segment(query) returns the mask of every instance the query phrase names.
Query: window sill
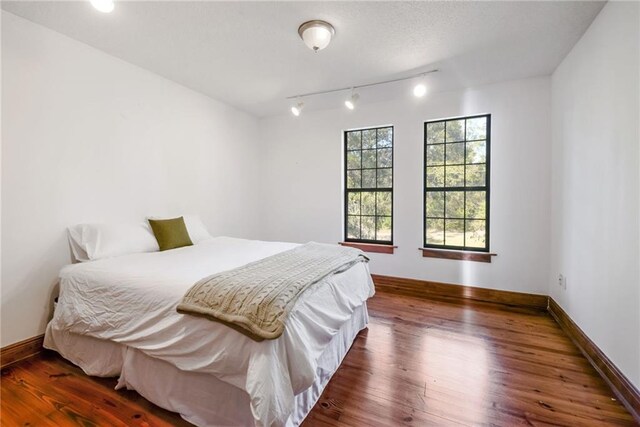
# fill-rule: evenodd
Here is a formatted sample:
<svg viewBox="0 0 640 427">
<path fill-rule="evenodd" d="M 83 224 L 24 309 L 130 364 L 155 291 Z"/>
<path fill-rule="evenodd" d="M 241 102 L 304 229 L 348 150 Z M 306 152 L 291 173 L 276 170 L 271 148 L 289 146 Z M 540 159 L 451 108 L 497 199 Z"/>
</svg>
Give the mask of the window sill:
<svg viewBox="0 0 640 427">
<path fill-rule="evenodd" d="M 497 254 L 493 253 L 481 252 L 467 251 L 451 250 L 428 248 L 417 248 L 422 251 L 422 256 L 425 257 L 458 260 L 492 263 L 492 257 L 497 256 Z"/>
<path fill-rule="evenodd" d="M 345 246 L 356 248 L 366 252 L 374 253 L 378 253 L 393 254 L 394 250 L 398 246 L 379 244 L 364 243 L 352 242 L 339 242 L 340 245 Z"/>
</svg>

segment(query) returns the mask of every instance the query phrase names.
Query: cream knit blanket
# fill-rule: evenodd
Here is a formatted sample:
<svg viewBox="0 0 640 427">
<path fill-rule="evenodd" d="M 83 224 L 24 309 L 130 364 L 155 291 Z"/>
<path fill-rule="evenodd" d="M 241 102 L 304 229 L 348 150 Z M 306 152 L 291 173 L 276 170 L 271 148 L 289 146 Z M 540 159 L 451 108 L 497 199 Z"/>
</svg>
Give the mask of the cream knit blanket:
<svg viewBox="0 0 640 427">
<path fill-rule="evenodd" d="M 359 262 L 367 262 L 368 258 L 359 249 L 311 242 L 235 269 L 213 275 L 200 280 L 188 290 L 177 308 L 178 312 L 202 316 L 224 323 L 256 340 L 274 339 L 282 335 L 288 315 L 301 294 L 312 285 L 330 275 L 342 272 Z"/>
</svg>

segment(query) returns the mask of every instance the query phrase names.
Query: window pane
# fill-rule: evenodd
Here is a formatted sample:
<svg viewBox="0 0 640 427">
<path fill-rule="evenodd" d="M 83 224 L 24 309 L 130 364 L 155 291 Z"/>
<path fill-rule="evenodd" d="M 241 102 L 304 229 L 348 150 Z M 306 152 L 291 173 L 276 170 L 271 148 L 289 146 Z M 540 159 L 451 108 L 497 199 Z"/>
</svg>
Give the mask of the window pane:
<svg viewBox="0 0 640 427">
<path fill-rule="evenodd" d="M 444 167 L 427 167 L 426 182 L 426 187 L 442 187 L 444 184 Z"/>
<path fill-rule="evenodd" d="M 376 239 L 384 241 L 391 241 L 391 217 L 387 216 L 377 216 L 376 233 Z"/>
<path fill-rule="evenodd" d="M 435 145 L 427 146 L 426 159 L 427 165 L 444 165 L 444 156 L 445 148 L 444 144 L 440 145 Z"/>
<path fill-rule="evenodd" d="M 460 247 L 464 245 L 464 220 L 445 220 L 445 244 L 449 246 L 460 246 Z"/>
<path fill-rule="evenodd" d="M 351 215 L 359 215 L 360 213 L 360 193 L 349 193 L 348 196 L 348 214 Z"/>
<path fill-rule="evenodd" d="M 392 149 L 388 148 L 384 148 L 386 149 L 379 149 L 378 152 L 377 167 L 381 168 L 390 167 L 392 166 Z"/>
<path fill-rule="evenodd" d="M 445 218 L 464 218 L 464 192 L 447 192 L 445 195 L 446 207 Z"/>
<path fill-rule="evenodd" d="M 367 170 L 363 170 L 362 173 L 362 188 L 375 188 L 376 186 L 376 170 L 374 169 L 371 169 Z"/>
<path fill-rule="evenodd" d="M 466 122 L 466 141 L 475 140 L 486 139 L 486 117 L 478 117 L 480 118 L 468 119 Z"/>
<path fill-rule="evenodd" d="M 486 141 L 474 141 L 472 142 L 468 142 L 467 144 L 466 163 L 486 163 Z"/>
<path fill-rule="evenodd" d="M 445 186 L 450 187 L 460 187 L 464 186 L 464 166 L 447 166 L 446 169 L 446 175 Z"/>
<path fill-rule="evenodd" d="M 393 221 L 392 215 L 393 159 L 393 126 L 381 128 L 365 129 L 345 132 L 346 155 L 344 160 L 346 172 L 345 207 L 345 222 L 346 238 L 352 241 L 392 243 L 391 225 Z"/>
<path fill-rule="evenodd" d="M 375 215 L 375 202 L 376 204 L 375 192 L 361 192 L 361 215 Z"/>
<path fill-rule="evenodd" d="M 486 222 L 478 220 L 467 220 L 466 223 L 466 247 L 483 248 L 486 246 Z"/>
<path fill-rule="evenodd" d="M 452 249 L 488 249 L 489 205 L 488 197 L 489 145 L 490 133 L 488 116 L 463 118 L 429 123 L 425 123 L 425 147 L 424 158 L 425 176 L 424 211 L 425 219 L 424 228 L 426 244 Z"/>
<path fill-rule="evenodd" d="M 471 165 L 467 166 L 466 175 L 466 186 L 485 186 L 485 169 L 486 165 L 483 164 L 479 165 Z"/>
<path fill-rule="evenodd" d="M 427 123 L 427 135 L 426 140 L 428 145 L 429 144 L 444 143 L 444 122 L 437 122 L 433 123 Z"/>
<path fill-rule="evenodd" d="M 371 216 L 361 216 L 361 239 L 368 240 L 375 240 L 375 218 L 377 217 Z"/>
<path fill-rule="evenodd" d="M 486 215 L 486 192 L 482 191 L 470 191 L 466 193 L 466 218 L 472 218 L 485 219 Z"/>
<path fill-rule="evenodd" d="M 392 187 L 392 171 L 391 167 L 386 169 L 378 169 L 377 178 L 377 187 L 380 188 L 388 188 Z"/>
<path fill-rule="evenodd" d="M 350 169 L 357 169 L 361 168 L 361 164 L 360 162 L 361 156 L 361 152 L 359 151 L 348 151 L 347 154 L 347 168 Z"/>
<path fill-rule="evenodd" d="M 436 192 L 430 191 L 426 193 L 426 201 L 425 212 L 427 217 L 444 217 L 444 192 Z"/>
<path fill-rule="evenodd" d="M 371 148 L 371 149 L 375 148 L 376 144 L 376 131 L 377 130 L 374 129 L 370 130 L 366 130 L 362 131 L 362 148 L 364 149 Z"/>
<path fill-rule="evenodd" d="M 374 150 L 363 150 L 362 153 L 362 167 L 365 168 L 375 168 L 376 166 L 376 151 Z"/>
<path fill-rule="evenodd" d="M 456 143 L 454 144 L 446 144 L 446 164 L 464 164 L 464 143 Z"/>
<path fill-rule="evenodd" d="M 391 147 L 392 145 L 392 129 L 390 128 L 384 128 L 382 129 L 378 129 L 377 138 L 377 146 L 378 148 Z"/>
<path fill-rule="evenodd" d="M 347 135 L 347 149 L 350 150 L 359 150 L 361 147 L 361 132 L 359 131 L 355 131 L 353 132 L 348 132 Z"/>
<path fill-rule="evenodd" d="M 392 207 L 392 201 L 391 192 L 377 192 L 377 215 L 391 215 Z"/>
<path fill-rule="evenodd" d="M 352 170 L 347 172 L 347 188 L 360 188 L 361 182 L 361 171 L 359 170 Z"/>
<path fill-rule="evenodd" d="M 440 245 L 444 244 L 444 219 L 427 219 L 426 224 L 427 226 L 425 239 L 427 244 L 436 244 Z"/>
<path fill-rule="evenodd" d="M 347 225 L 347 238 L 354 239 L 360 239 L 360 216 L 348 216 Z"/>
<path fill-rule="evenodd" d="M 464 141 L 465 129 L 465 120 L 464 119 L 451 121 L 446 122 L 446 142 L 453 142 Z"/>
</svg>

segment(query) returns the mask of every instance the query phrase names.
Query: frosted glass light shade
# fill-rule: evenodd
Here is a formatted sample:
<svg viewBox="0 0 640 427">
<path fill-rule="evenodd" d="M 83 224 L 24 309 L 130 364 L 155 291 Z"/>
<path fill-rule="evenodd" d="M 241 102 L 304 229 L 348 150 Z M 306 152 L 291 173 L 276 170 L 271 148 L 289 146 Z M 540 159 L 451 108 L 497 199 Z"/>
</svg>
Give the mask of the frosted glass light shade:
<svg viewBox="0 0 640 427">
<path fill-rule="evenodd" d="M 303 41 L 308 47 L 316 52 L 325 48 L 329 45 L 334 34 L 335 34 L 335 30 L 333 26 L 325 21 L 314 20 L 303 23 L 299 28 L 298 32 Z"/>
</svg>

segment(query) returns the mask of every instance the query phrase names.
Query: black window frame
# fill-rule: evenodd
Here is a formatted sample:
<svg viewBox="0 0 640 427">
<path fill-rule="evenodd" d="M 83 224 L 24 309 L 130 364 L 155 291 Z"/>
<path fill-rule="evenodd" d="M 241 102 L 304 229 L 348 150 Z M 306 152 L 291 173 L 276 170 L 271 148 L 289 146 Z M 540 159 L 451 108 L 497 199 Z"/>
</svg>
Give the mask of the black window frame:
<svg viewBox="0 0 640 427">
<path fill-rule="evenodd" d="M 423 166 L 422 170 L 423 178 L 423 201 L 422 205 L 423 213 L 423 248 L 450 250 L 481 252 L 490 252 L 490 192 L 491 184 L 490 180 L 491 160 L 491 124 L 492 118 L 491 114 L 477 114 L 479 115 L 463 116 L 450 118 L 425 121 L 423 131 Z M 433 244 L 427 244 L 427 214 L 426 209 L 427 193 L 431 191 L 436 192 L 459 191 L 465 192 L 465 211 L 464 218 L 466 231 L 466 221 L 468 220 L 466 212 L 466 192 L 473 191 L 485 191 L 485 247 L 475 247 Z M 479 118 L 486 118 L 486 135 L 485 172 L 485 186 L 466 187 L 466 183 L 461 187 L 446 187 L 446 166 L 460 166 L 458 165 L 446 165 L 446 122 Z M 445 181 L 442 187 L 427 187 L 427 124 L 445 122 L 445 127 L 444 142 L 445 148 Z M 464 157 L 465 175 L 466 177 L 466 155 L 467 151 L 466 144 L 475 140 L 467 140 L 466 129 L 465 124 L 465 136 L 463 141 L 465 145 Z M 446 224 L 443 230 L 446 237 Z M 445 210 L 444 215 L 446 215 L 446 197 L 445 200 Z"/>
<path fill-rule="evenodd" d="M 345 130 L 343 133 L 343 154 L 344 158 L 343 165 L 344 182 L 343 180 L 344 195 L 343 204 L 344 202 L 343 223 L 344 242 L 364 244 L 386 245 L 393 246 L 394 230 L 394 193 L 393 189 L 394 185 L 394 165 L 395 157 L 394 153 L 395 139 L 395 129 L 393 125 L 386 125 L 384 126 L 369 127 Z M 376 188 L 362 188 L 362 180 L 361 187 L 356 189 L 348 189 L 348 152 L 357 150 L 348 150 L 348 134 L 352 132 L 360 132 L 376 130 L 376 143 L 377 141 L 377 132 L 381 129 L 388 129 L 391 128 L 391 187 L 377 188 L 377 169 L 389 169 L 387 168 L 379 168 L 377 164 L 377 148 L 375 149 L 376 153 Z M 391 211 L 390 215 L 391 223 L 391 234 L 389 242 L 385 240 L 357 239 L 348 237 L 349 197 L 349 193 L 361 193 L 363 192 L 389 192 L 391 196 Z M 367 170 L 362 168 L 362 154 L 361 156 L 361 166 L 360 170 Z M 362 223 L 359 228 L 362 232 Z M 361 147 L 360 152 L 364 150 Z M 373 216 L 377 218 L 378 214 Z"/>
</svg>

